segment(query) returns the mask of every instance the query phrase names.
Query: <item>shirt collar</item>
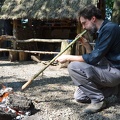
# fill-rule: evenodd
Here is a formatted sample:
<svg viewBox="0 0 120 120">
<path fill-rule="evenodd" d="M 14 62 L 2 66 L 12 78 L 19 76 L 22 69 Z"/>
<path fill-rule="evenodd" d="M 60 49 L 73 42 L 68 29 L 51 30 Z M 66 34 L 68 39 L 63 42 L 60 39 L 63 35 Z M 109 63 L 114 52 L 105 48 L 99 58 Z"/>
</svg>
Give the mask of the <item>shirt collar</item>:
<svg viewBox="0 0 120 120">
<path fill-rule="evenodd" d="M 103 26 L 108 22 L 110 22 L 108 20 L 104 20 L 101 26 L 97 31 L 96 33 L 99 34 L 100 31 Z"/>
</svg>

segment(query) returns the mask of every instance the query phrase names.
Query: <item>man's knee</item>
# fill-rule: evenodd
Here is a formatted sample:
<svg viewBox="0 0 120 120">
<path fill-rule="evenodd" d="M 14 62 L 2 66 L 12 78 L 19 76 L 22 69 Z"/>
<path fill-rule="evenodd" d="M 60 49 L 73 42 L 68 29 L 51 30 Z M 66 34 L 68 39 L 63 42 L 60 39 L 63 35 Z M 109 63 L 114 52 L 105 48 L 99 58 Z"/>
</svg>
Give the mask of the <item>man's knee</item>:
<svg viewBox="0 0 120 120">
<path fill-rule="evenodd" d="M 68 65 L 68 69 L 69 73 L 76 71 L 76 69 L 79 70 L 77 69 L 82 69 L 84 65 L 83 66 L 84 62 L 80 62 L 74 61 L 76 62 L 72 62 Z"/>
<path fill-rule="evenodd" d="M 80 86 L 78 85 L 82 85 L 88 83 L 87 77 L 85 71 L 84 70 L 84 66 L 87 64 L 83 62 L 71 62 L 68 66 L 68 70 L 69 74 L 73 81 L 75 85 Z"/>
</svg>

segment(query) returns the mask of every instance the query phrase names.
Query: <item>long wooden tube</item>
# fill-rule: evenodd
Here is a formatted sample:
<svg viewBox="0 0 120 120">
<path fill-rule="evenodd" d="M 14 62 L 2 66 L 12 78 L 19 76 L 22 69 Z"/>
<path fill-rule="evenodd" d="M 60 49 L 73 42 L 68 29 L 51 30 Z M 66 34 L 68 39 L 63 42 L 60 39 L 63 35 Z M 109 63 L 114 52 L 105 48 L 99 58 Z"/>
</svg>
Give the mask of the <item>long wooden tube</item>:
<svg viewBox="0 0 120 120">
<path fill-rule="evenodd" d="M 87 31 L 85 30 L 77 36 L 67 47 L 56 56 L 48 63 L 50 64 L 48 64 L 42 69 L 37 73 L 29 80 L 22 86 L 21 90 L 23 90 L 29 85 L 30 85 L 33 80 L 38 76 L 47 68 L 48 68 L 48 66 L 52 63 L 61 55 L 70 47 L 78 40 L 79 40 L 80 36 L 81 38 L 83 34 L 84 35 Z"/>
</svg>

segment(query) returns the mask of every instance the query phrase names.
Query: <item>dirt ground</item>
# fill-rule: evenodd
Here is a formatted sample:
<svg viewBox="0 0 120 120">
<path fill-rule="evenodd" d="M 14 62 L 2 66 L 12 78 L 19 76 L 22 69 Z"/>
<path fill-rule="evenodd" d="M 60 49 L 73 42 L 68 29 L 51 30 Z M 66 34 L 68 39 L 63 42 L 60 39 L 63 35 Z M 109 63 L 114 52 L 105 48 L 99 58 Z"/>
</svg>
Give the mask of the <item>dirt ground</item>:
<svg viewBox="0 0 120 120">
<path fill-rule="evenodd" d="M 20 91 L 23 84 L 28 80 L 36 73 L 46 65 L 42 64 L 45 62 L 37 63 L 33 61 L 19 62 L 9 62 L 11 61 L 1 59 L 0 62 L 0 81 L 5 85 L 8 87 L 12 87 L 14 91 L 15 92 L 26 96 L 33 101 L 34 104 L 37 111 L 36 113 L 30 116 L 24 118 L 21 120 L 120 120 L 120 107 L 119 100 L 114 96 L 111 97 L 106 100 L 108 104 L 107 108 L 100 112 L 93 114 L 84 114 L 83 112 L 84 108 L 89 104 L 87 104 L 78 103 L 74 100 L 73 95 L 76 88 L 70 78 L 68 73 L 67 68 L 61 68 L 61 70 L 59 65 L 55 66 L 51 65 L 44 71 L 42 75 L 40 75 L 27 87 L 24 91 Z"/>
</svg>

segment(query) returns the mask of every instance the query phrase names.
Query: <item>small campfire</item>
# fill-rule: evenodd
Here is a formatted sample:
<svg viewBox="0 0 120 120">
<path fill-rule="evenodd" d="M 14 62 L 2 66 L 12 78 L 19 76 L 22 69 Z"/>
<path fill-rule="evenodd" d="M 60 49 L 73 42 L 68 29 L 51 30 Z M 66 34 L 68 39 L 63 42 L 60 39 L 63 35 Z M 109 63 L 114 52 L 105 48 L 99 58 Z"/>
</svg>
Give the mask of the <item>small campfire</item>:
<svg viewBox="0 0 120 120">
<path fill-rule="evenodd" d="M 26 116 L 30 116 L 31 115 L 34 108 L 34 106 L 31 100 L 30 100 L 24 96 L 18 95 L 13 91 L 13 88 L 4 86 L 5 85 L 2 85 L 2 89 L 0 91 L 0 120 L 20 120 Z"/>
</svg>

